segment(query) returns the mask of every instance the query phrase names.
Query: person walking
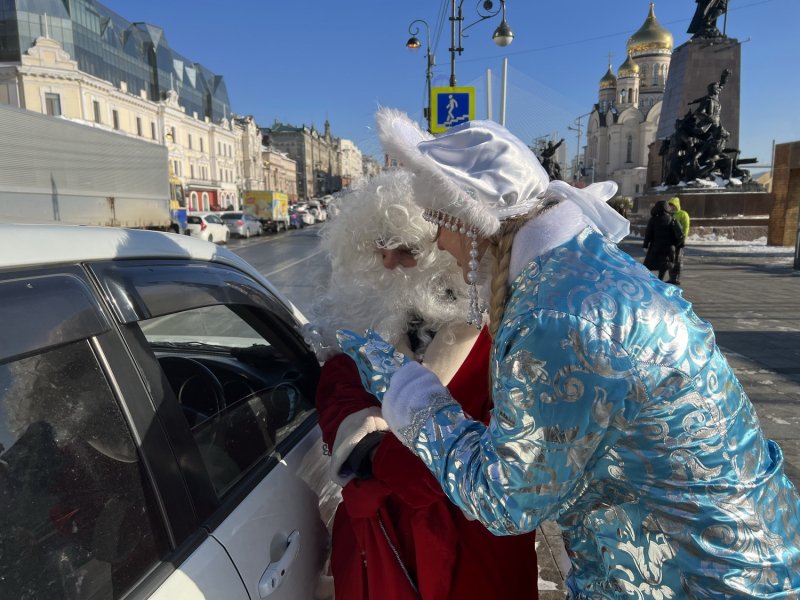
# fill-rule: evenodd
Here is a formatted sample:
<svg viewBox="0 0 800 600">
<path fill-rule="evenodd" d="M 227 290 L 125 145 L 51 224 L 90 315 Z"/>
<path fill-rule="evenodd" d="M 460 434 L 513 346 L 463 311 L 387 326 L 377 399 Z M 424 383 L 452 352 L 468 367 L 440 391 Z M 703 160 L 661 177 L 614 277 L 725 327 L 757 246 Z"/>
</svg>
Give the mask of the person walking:
<svg viewBox="0 0 800 600">
<path fill-rule="evenodd" d="M 331 281 L 315 305 L 312 323 L 306 327 L 306 336 L 324 360 L 316 400 L 323 440 L 331 451 L 331 478 L 342 486 L 343 499 L 334 519 L 331 564 L 336 597 L 351 600 L 473 600 L 495 598 L 537 598 L 538 576 L 534 533 L 517 538 L 496 538 L 480 522 L 467 519 L 458 507 L 451 503 L 424 464 L 391 433 L 375 398 L 362 387 L 356 366 L 336 345 L 335 330 L 343 326 L 376 328 L 408 355 L 424 362 L 472 417 L 488 423 L 491 406 L 487 377 L 491 341 L 485 328 L 480 330 L 463 322 L 468 296 L 459 268 L 450 256 L 437 251 L 433 242 L 435 227 L 425 222 L 411 198 L 411 173 L 394 170 L 371 179 L 342 198 L 340 215 L 322 229 L 322 247 L 331 260 Z"/>
<path fill-rule="evenodd" d="M 647 225 L 643 243 L 643 247 L 647 250 L 643 263 L 648 270 L 657 271 L 659 280 L 664 280 L 665 275 L 673 268 L 677 250 L 683 243 L 683 235 L 666 201 L 660 199 L 651 210 L 651 217 Z"/>
<path fill-rule="evenodd" d="M 679 197 L 673 197 L 667 202 L 673 211 L 673 217 L 680 227 L 682 232 L 683 243 L 676 247 L 673 266 L 669 271 L 670 278 L 668 282 L 676 285 L 680 285 L 680 277 L 682 269 L 682 260 L 684 248 L 689 235 L 690 227 L 690 217 L 689 213 L 681 208 Z"/>
<path fill-rule="evenodd" d="M 715 341 L 712 326 L 694 313 L 679 289 L 658 280 L 615 244 L 628 233 L 629 223 L 606 204 L 617 188 L 609 181 L 579 189 L 551 181 L 526 145 L 494 121 L 473 121 L 432 138 L 404 114 L 386 108 L 378 113 L 378 131 L 385 150 L 415 172 L 415 200 L 438 229 L 438 246 L 456 258 L 474 294 L 469 320 L 487 303 L 492 337 L 491 384 L 493 410 L 488 427 L 466 415 L 430 369 L 400 354 L 373 332 L 339 331 L 340 345 L 358 364 L 363 383 L 382 401 L 382 416 L 402 442 L 424 461 L 455 505 L 500 536 L 533 531 L 544 519 L 554 519 L 562 529 L 572 567 L 566 583 L 573 598 L 617 599 L 714 598 L 796 598 L 800 592 L 800 496 L 784 472 L 781 448 L 763 434 L 752 404 Z"/>
</svg>

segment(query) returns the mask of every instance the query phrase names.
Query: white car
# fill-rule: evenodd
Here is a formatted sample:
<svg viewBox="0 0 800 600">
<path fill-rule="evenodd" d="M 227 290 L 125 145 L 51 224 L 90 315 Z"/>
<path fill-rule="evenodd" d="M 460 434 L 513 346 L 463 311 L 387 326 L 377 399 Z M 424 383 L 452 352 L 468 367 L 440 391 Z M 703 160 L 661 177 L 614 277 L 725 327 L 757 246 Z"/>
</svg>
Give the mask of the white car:
<svg viewBox="0 0 800 600">
<path fill-rule="evenodd" d="M 314 216 L 309 210 L 309 206 L 305 203 L 298 203 L 296 206 L 297 211 L 300 215 L 304 225 L 313 225 L 317 222 Z"/>
<path fill-rule="evenodd" d="M 227 244 L 230 238 L 230 230 L 217 213 L 211 212 L 191 212 L 187 214 L 187 220 L 186 235 L 208 241 L 221 244 Z"/>
<path fill-rule="evenodd" d="M 0 597 L 5 598 L 240 600 L 305 600 L 322 597 L 320 585 L 336 488 L 330 483 L 313 401 L 320 367 L 298 330 L 303 317 L 251 265 L 225 249 L 184 236 L 146 231 L 76 226 L 0 225 L 0 516 Z"/>
<path fill-rule="evenodd" d="M 326 209 L 322 207 L 321 203 L 315 200 L 310 200 L 308 203 L 308 210 L 314 217 L 317 222 L 324 222 L 327 218 L 327 214 Z"/>
</svg>

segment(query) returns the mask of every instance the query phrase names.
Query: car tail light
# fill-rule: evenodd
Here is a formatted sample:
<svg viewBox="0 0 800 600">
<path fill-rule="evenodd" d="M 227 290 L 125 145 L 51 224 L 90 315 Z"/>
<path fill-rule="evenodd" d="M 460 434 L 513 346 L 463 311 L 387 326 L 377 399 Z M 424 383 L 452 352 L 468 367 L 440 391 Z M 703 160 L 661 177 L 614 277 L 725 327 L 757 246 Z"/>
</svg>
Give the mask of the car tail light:
<svg viewBox="0 0 800 600">
<path fill-rule="evenodd" d="M 236 221 L 236 224 L 240 226 L 244 224 L 243 220 L 240 219 Z"/>
<path fill-rule="evenodd" d="M 203 231 L 206 229 L 207 225 L 203 220 L 201 223 L 201 225 L 200 230 Z"/>
</svg>

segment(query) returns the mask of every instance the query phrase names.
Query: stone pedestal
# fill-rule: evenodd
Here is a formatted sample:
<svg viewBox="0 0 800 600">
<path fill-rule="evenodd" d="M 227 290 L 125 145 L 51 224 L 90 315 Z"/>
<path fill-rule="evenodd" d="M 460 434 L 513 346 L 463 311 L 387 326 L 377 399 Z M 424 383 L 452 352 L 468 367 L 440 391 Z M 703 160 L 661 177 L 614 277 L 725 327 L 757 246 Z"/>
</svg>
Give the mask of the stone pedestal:
<svg viewBox="0 0 800 600">
<path fill-rule="evenodd" d="M 772 192 L 775 199 L 770 215 L 768 245 L 785 246 L 792 246 L 796 244 L 798 235 L 800 204 L 800 141 L 776 145 L 773 166 Z"/>
<path fill-rule="evenodd" d="M 650 191 L 634 200 L 634 207 L 629 216 L 633 232 L 642 236 L 652 207 L 658 200 L 667 200 L 675 196 L 680 198 L 681 207 L 689 213 L 691 220 L 691 234 L 703 236 L 712 234 L 734 240 L 749 241 L 768 238 L 768 231 L 771 225 L 771 215 L 775 201 L 773 194 L 761 191 L 719 189 L 713 190 L 675 186 L 663 191 Z"/>
<path fill-rule="evenodd" d="M 675 130 L 675 121 L 685 115 L 688 110 L 693 110 L 696 105 L 689 106 L 689 102 L 706 95 L 708 84 L 719 81 L 720 75 L 725 68 L 731 69 L 732 73 L 720 94 L 721 110 L 721 124 L 730 134 L 726 147 L 739 149 L 741 50 L 738 40 L 731 38 L 721 38 L 716 40 L 696 39 L 690 40 L 674 50 L 671 59 L 656 139 L 661 140 L 671 137 Z"/>
</svg>

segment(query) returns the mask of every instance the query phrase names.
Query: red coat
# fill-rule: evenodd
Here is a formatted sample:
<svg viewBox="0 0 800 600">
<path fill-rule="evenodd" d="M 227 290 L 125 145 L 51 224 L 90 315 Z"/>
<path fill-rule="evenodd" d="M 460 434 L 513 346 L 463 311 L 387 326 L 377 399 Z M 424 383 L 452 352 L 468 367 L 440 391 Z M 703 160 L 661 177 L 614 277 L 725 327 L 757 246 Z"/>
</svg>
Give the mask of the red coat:
<svg viewBox="0 0 800 600">
<path fill-rule="evenodd" d="M 337 600 L 413 600 L 529 599 L 537 597 L 538 572 L 533 533 L 515 537 L 495 537 L 476 521 L 469 521 L 446 497 L 437 481 L 420 460 L 401 444 L 395 436 L 387 432 L 378 446 L 372 465 L 373 479 L 349 481 L 342 491 L 343 500 L 334 519 L 331 563 Z M 363 389 L 354 363 L 344 355 L 338 355 L 324 364 L 316 399 L 323 439 L 332 448 L 340 422 L 349 415 L 376 405 L 375 399 Z M 449 390 L 471 417 L 488 422 L 491 405 L 488 390 L 488 365 L 491 340 L 485 328 L 448 386 Z M 414 593 L 400 561 L 418 587 L 420 595 Z"/>
</svg>

